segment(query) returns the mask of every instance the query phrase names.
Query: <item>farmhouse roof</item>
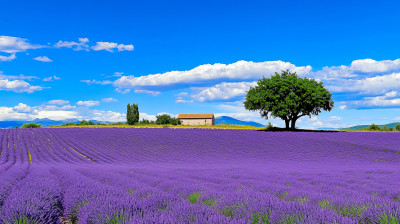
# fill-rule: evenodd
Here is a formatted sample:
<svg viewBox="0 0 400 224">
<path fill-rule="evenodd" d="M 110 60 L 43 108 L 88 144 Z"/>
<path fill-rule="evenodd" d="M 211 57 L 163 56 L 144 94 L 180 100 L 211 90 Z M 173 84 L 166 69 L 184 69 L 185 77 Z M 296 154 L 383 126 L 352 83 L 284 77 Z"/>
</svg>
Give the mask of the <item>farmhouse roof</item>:
<svg viewBox="0 0 400 224">
<path fill-rule="evenodd" d="M 214 115 L 213 113 L 193 113 L 191 114 L 180 114 L 178 115 L 178 119 L 189 119 L 194 118 L 192 119 L 198 118 L 205 119 L 209 118 L 207 119 L 211 119 L 215 116 Z"/>
</svg>

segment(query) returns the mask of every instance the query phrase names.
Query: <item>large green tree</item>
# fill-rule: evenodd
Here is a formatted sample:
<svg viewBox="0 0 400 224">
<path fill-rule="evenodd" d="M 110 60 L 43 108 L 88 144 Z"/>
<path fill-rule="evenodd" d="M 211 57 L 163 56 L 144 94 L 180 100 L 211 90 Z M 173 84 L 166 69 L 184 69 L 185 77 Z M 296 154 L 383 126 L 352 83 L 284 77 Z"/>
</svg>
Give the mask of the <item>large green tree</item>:
<svg viewBox="0 0 400 224">
<path fill-rule="evenodd" d="M 133 125 L 139 121 L 139 113 L 138 104 L 132 104 L 132 105 L 128 103 L 127 108 L 126 119 L 127 117 L 127 124 L 129 125 Z"/>
<path fill-rule="evenodd" d="M 294 130 L 296 122 L 300 117 L 307 116 L 318 115 L 322 110 L 330 111 L 334 108 L 334 103 L 332 98 L 332 94 L 324 87 L 322 82 L 307 78 L 300 78 L 296 73 L 292 73 L 288 70 L 277 73 L 269 78 L 264 77 L 258 81 L 256 86 L 251 88 L 247 93 L 244 105 L 247 110 L 254 111 L 259 111 L 261 116 L 268 119 L 268 117 L 279 118 L 285 121 L 285 128 Z"/>
</svg>

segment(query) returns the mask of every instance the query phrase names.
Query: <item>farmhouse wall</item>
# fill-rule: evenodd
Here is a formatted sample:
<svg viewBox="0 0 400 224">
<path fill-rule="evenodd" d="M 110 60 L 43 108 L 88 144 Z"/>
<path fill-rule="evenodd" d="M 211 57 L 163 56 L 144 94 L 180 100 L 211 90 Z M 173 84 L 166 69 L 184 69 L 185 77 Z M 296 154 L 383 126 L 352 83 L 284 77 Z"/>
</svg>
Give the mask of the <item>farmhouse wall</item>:
<svg viewBox="0 0 400 224">
<path fill-rule="evenodd" d="M 195 118 L 187 119 L 189 118 L 185 118 L 183 119 L 179 119 L 181 120 L 183 125 L 214 125 L 215 123 L 215 119 L 211 119 L 207 118 L 209 119 L 201 118 Z"/>
</svg>

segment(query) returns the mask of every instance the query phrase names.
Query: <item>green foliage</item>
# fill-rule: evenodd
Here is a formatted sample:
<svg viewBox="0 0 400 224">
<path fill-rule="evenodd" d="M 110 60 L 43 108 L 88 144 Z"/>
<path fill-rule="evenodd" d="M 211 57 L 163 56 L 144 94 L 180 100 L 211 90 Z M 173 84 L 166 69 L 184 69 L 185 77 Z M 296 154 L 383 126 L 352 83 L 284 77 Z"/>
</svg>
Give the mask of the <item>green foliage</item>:
<svg viewBox="0 0 400 224">
<path fill-rule="evenodd" d="M 379 220 L 380 222 L 378 223 L 383 224 L 396 224 L 400 223 L 400 217 L 398 217 L 396 212 L 393 214 L 390 213 L 392 212 L 387 212 L 389 213 L 384 213 L 381 215 L 381 219 Z"/>
<path fill-rule="evenodd" d="M 32 224 L 39 223 L 34 221 L 29 221 L 27 217 L 24 215 L 23 217 L 15 218 L 13 222 L 7 222 L 6 220 L 5 224 Z"/>
<path fill-rule="evenodd" d="M 254 111 L 259 111 L 262 117 L 269 118 L 267 117 L 280 118 L 285 121 L 286 129 L 289 129 L 289 124 L 291 121 L 291 128 L 295 130 L 295 123 L 299 117 L 306 116 L 317 115 L 323 110 L 328 111 L 332 110 L 334 106 L 333 100 L 331 99 L 332 95 L 328 90 L 324 88 L 323 84 L 313 79 L 304 78 L 300 78 L 296 73 L 292 73 L 287 70 L 280 73 L 282 74 L 277 73 L 269 78 L 258 79 L 257 86 L 251 88 L 247 93 L 244 105 L 247 110 Z"/>
<path fill-rule="evenodd" d="M 400 124 L 397 124 L 395 127 L 396 132 L 397 131 L 400 131 Z"/>
<path fill-rule="evenodd" d="M 85 120 L 81 120 L 83 121 L 80 121 L 79 125 L 88 125 L 88 122 Z"/>
<path fill-rule="evenodd" d="M 258 213 L 253 213 L 251 214 L 252 220 L 251 224 L 265 223 L 269 224 L 271 222 L 270 215 L 269 213 L 262 213 L 256 212 Z"/>
<path fill-rule="evenodd" d="M 198 199 L 201 195 L 202 194 L 196 193 L 191 193 L 193 194 L 189 195 L 188 199 L 190 203 L 194 204 L 195 203 L 196 203 Z"/>
<path fill-rule="evenodd" d="M 270 122 L 268 122 L 268 125 L 266 127 L 267 130 L 272 130 L 274 127 L 272 123 Z"/>
<path fill-rule="evenodd" d="M 216 202 L 215 200 L 204 200 L 203 203 L 208 206 L 212 207 Z"/>
<path fill-rule="evenodd" d="M 179 125 L 181 124 L 181 120 L 176 118 L 172 118 L 170 115 L 166 114 L 164 114 L 156 116 L 157 120 L 156 118 L 156 124 L 166 124 Z"/>
<path fill-rule="evenodd" d="M 127 220 L 126 219 L 123 215 L 114 215 L 112 218 L 107 216 L 108 221 L 107 219 L 106 224 L 115 224 L 126 223 Z"/>
<path fill-rule="evenodd" d="M 75 126 L 79 124 L 70 122 L 68 123 L 67 123 L 61 126 Z"/>
<path fill-rule="evenodd" d="M 241 202 L 240 204 L 239 204 L 232 206 L 225 206 L 222 211 L 222 213 L 224 216 L 233 218 L 234 217 L 234 213 L 238 210 L 244 206 Z"/>
<path fill-rule="evenodd" d="M 381 131 L 381 128 L 377 125 L 373 123 L 374 124 L 371 124 L 368 128 L 368 130 L 373 131 Z"/>
<path fill-rule="evenodd" d="M 90 119 L 88 122 L 88 125 L 94 125 L 94 121 L 93 123 Z"/>
<path fill-rule="evenodd" d="M 127 107 L 127 115 L 126 113 L 127 123 L 129 125 L 133 125 L 139 121 L 139 113 L 138 104 L 128 104 Z"/>
<path fill-rule="evenodd" d="M 150 121 L 146 119 L 143 118 L 142 121 L 139 122 L 142 124 L 150 124 Z"/>
<path fill-rule="evenodd" d="M 303 223 L 304 218 L 304 214 L 303 214 L 300 216 L 299 216 L 295 214 L 290 216 L 289 215 L 285 215 L 287 216 L 282 220 L 281 219 L 280 224 L 298 224 Z"/>
<path fill-rule="evenodd" d="M 288 192 L 286 191 L 282 192 L 278 197 L 278 198 L 283 200 L 284 198 L 285 200 L 286 196 L 288 196 Z"/>
<path fill-rule="evenodd" d="M 22 125 L 21 128 L 39 128 L 42 126 L 40 124 L 32 123 L 26 123 Z"/>
</svg>

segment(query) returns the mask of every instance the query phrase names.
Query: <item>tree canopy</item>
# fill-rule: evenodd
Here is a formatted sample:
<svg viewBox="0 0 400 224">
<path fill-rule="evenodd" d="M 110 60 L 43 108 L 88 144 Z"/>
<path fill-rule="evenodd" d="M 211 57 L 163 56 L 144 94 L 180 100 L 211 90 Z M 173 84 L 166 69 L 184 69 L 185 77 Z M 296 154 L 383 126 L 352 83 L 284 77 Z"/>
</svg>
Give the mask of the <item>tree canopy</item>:
<svg viewBox="0 0 400 224">
<path fill-rule="evenodd" d="M 139 113 L 138 104 L 128 104 L 127 107 L 127 115 L 126 113 L 127 123 L 129 125 L 133 125 L 139 121 Z"/>
<path fill-rule="evenodd" d="M 296 73 L 292 73 L 288 70 L 280 72 L 281 74 L 277 73 L 269 78 L 265 78 L 259 79 L 256 86 L 251 88 L 247 93 L 244 105 L 247 110 L 254 111 L 259 111 L 261 116 L 268 119 L 268 117 L 279 118 L 285 121 L 285 125 L 286 129 L 289 129 L 289 123 L 291 129 L 294 130 L 296 121 L 301 117 L 306 116 L 318 115 L 322 110 L 331 111 L 334 106 L 334 102 L 332 98 L 332 94 L 324 87 L 322 82 L 307 78 L 300 78 Z"/>
</svg>

